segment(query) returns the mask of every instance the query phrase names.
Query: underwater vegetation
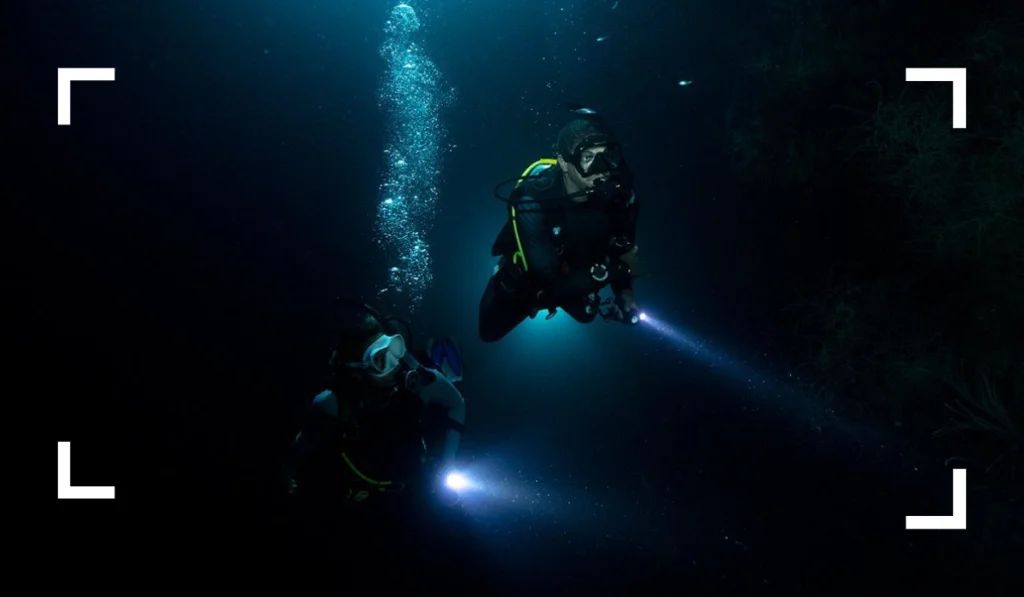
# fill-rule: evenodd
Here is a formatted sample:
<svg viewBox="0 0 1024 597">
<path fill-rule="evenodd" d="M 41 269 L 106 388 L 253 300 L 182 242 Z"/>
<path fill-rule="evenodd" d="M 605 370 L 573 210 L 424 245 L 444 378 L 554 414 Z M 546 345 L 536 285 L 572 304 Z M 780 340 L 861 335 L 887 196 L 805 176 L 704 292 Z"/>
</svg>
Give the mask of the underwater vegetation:
<svg viewBox="0 0 1024 597">
<path fill-rule="evenodd" d="M 771 27 L 734 32 L 753 43 L 722 42 L 743 48 L 723 129 L 736 172 L 746 189 L 780 198 L 780 209 L 813 210 L 822 202 L 841 202 L 848 251 L 815 280 L 804 280 L 783 319 L 792 328 L 802 378 L 810 380 L 818 399 L 840 412 L 864 418 L 947 455 L 947 464 L 966 468 L 986 494 L 985 517 L 971 532 L 981 551 L 1024 545 L 1020 486 L 1024 483 L 1020 461 L 1024 434 L 1024 236 L 1024 40 L 1021 20 L 995 12 L 960 23 L 960 37 L 945 45 L 943 63 L 968 68 L 968 128 L 952 129 L 952 95 L 948 86 L 905 82 L 904 71 L 919 56 L 936 53 L 914 37 L 882 31 L 868 24 L 893 21 L 889 5 L 832 6 L 813 0 L 778 0 L 762 8 Z"/>
</svg>

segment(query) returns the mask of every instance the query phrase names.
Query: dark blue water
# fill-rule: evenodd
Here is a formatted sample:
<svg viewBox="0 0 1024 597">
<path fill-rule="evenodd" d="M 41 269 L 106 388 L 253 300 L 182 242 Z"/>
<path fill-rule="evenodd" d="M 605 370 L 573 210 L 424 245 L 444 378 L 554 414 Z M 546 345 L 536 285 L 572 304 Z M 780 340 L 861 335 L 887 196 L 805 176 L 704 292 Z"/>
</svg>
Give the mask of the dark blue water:
<svg viewBox="0 0 1024 597">
<path fill-rule="evenodd" d="M 864 249 L 851 243 L 850 220 L 873 218 L 836 201 L 846 180 L 777 207 L 782 198 L 740 187 L 728 165 L 723 108 L 740 51 L 726 35 L 755 9 L 744 3 L 597 2 L 516 4 L 493 1 L 424 3 L 424 47 L 459 93 L 445 117 L 452 149 L 444 158 L 432 239 L 436 282 L 413 317 L 418 336 L 458 336 L 466 356 L 465 394 L 470 410 L 461 456 L 482 485 L 455 512 L 397 506 L 334 522 L 328 513 L 318 536 L 300 535 L 280 490 L 280 469 L 304 405 L 322 386 L 332 325 L 331 298 L 345 292 L 375 298 L 388 264 L 372 240 L 387 118 L 376 106 L 382 63 L 378 54 L 388 4 L 319 2 L 36 3 L 19 39 L 28 73 L 18 89 L 42 109 L 19 123 L 30 135 L 31 223 L 41 226 L 15 251 L 33 273 L 26 313 L 43 367 L 32 370 L 34 387 L 54 387 L 59 440 L 75 442 L 75 484 L 118 485 L 115 504 L 58 504 L 61 526 L 47 537 L 54 545 L 81 547 L 90 535 L 110 545 L 66 556 L 76 570 L 73 582 L 132 587 L 322 590 L 415 583 L 416 591 L 744 593 L 829 594 L 854 591 L 1012 594 L 1020 573 L 1004 543 L 950 532 L 906 531 L 903 517 L 952 512 L 950 455 L 927 439 L 931 428 L 895 427 L 895 417 L 824 400 L 799 382 L 798 344 L 774 323 L 795 288 L 821 278 L 829 263 Z M 613 115 L 636 168 L 643 207 L 639 232 L 649 274 L 637 284 L 638 301 L 685 338 L 676 340 L 644 327 L 530 321 L 497 346 L 476 340 L 476 306 L 493 264 L 487 250 L 506 216 L 489 190 L 543 155 L 564 118 L 561 102 L 582 99 Z M 57 67 L 116 65 L 117 82 L 76 89 L 72 127 L 52 126 L 52 70 Z M 971 465 L 968 521 L 973 530 L 1000 524 L 978 468 Z M 890 27 L 916 39 L 927 24 L 910 18 Z M 878 47 L 899 48 L 901 36 L 885 35 Z M 956 15 L 935 15 L 942 28 Z"/>
</svg>

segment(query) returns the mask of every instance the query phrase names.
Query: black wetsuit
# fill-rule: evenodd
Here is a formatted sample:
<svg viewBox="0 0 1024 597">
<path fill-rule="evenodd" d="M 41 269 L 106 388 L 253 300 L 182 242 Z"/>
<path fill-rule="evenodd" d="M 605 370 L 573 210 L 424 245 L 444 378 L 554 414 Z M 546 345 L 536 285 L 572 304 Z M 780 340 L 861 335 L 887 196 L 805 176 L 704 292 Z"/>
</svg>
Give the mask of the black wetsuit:
<svg viewBox="0 0 1024 597">
<path fill-rule="evenodd" d="M 461 394 L 434 369 L 420 377 L 424 385 L 418 394 L 403 389 L 377 405 L 359 404 L 353 397 L 363 391 L 358 385 L 320 392 L 310 405 L 301 433 L 294 440 L 287 465 L 291 497 L 288 503 L 292 534 L 289 550 L 303 566 L 336 568 L 343 561 L 345 570 L 356 572 L 379 566 L 381 552 L 402 560 L 428 561 L 439 570 L 454 571 L 463 560 L 433 537 L 422 538 L 425 531 L 449 524 L 449 518 L 432 519 L 436 510 L 422 507 L 424 491 L 428 489 L 422 454 L 439 455 L 441 466 L 455 456 L 456 447 L 447 438 L 464 420 L 464 402 Z M 437 415 L 452 419 L 454 426 L 432 421 L 427 410 L 439 406 Z M 344 584 L 349 587 L 359 584 L 361 576 L 357 574 Z M 437 450 L 429 450 L 432 435 L 445 435 L 434 443 Z M 375 589 L 379 589 L 382 581 L 370 574 Z"/>
<path fill-rule="evenodd" d="M 419 472 L 423 450 L 429 443 L 437 449 L 429 453 L 446 466 L 455 459 L 465 415 L 465 403 L 462 395 L 438 370 L 424 367 L 420 371 L 420 388 L 417 393 L 402 388 L 385 400 L 369 400 L 363 404 L 353 397 L 369 390 L 354 386 L 342 391 L 325 390 L 316 396 L 310 405 L 301 431 L 294 440 L 288 464 L 288 473 L 291 480 L 303 486 L 303 495 L 320 494 L 330 501 L 368 488 L 360 480 L 364 473 L 375 479 L 409 479 Z M 339 457 L 343 451 L 351 458 L 348 469 Z M 428 417 L 426 409 L 435 409 L 436 416 Z"/>
<path fill-rule="evenodd" d="M 597 316 L 597 310 L 587 297 L 609 283 L 617 295 L 632 285 L 630 275 L 615 275 L 619 270 L 612 269 L 613 275 L 603 282 L 597 282 L 591 274 L 591 266 L 619 257 L 631 248 L 635 238 L 637 203 L 633 200 L 612 206 L 591 200 L 581 203 L 559 198 L 567 194 L 560 168 L 550 167 L 538 178 L 525 181 L 512 196 L 516 200 L 549 200 L 542 203 L 519 203 L 516 208 L 516 225 L 527 267 L 513 263 L 512 255 L 518 248 L 510 221 L 505 225 L 492 249 L 492 254 L 503 258 L 498 270 L 490 279 L 481 300 L 479 318 L 479 334 L 484 342 L 498 341 L 539 309 L 561 308 L 577 321 L 587 324 Z"/>
</svg>

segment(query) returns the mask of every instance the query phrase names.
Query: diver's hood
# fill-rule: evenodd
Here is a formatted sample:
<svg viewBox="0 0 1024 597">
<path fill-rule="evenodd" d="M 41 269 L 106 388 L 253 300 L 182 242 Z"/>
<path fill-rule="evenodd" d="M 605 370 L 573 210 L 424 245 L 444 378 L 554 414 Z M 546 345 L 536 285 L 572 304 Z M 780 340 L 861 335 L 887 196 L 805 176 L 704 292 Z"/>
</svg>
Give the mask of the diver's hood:
<svg viewBox="0 0 1024 597">
<path fill-rule="evenodd" d="M 611 205 L 626 204 L 633 195 L 633 175 L 623 154 L 622 147 L 605 118 L 595 111 L 575 103 L 570 103 L 565 106 L 576 116 L 593 121 L 598 132 L 585 137 L 573 150 L 570 155 L 562 157 L 574 166 L 585 177 L 601 174 L 607 174 L 605 181 L 599 181 L 591 188 L 555 197 L 541 199 L 521 200 L 514 191 L 508 197 L 501 195 L 500 190 L 504 185 L 542 177 L 544 173 L 523 176 L 503 181 L 494 188 L 494 195 L 501 201 L 515 205 L 532 203 L 545 204 L 555 204 L 586 195 L 599 202 Z M 605 147 L 604 151 L 597 152 L 586 168 L 582 164 L 585 151 L 596 147 Z M 559 151 L 557 145 L 552 148 Z"/>
</svg>

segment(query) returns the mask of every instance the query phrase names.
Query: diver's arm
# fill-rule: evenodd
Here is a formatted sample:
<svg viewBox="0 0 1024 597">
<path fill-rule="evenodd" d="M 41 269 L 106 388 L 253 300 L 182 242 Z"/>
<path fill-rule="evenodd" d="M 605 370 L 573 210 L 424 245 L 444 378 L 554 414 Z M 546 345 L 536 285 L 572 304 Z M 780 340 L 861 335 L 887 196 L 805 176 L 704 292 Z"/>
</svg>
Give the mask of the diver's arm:
<svg viewBox="0 0 1024 597">
<path fill-rule="evenodd" d="M 639 211 L 639 205 L 634 192 L 628 201 L 627 206 L 626 222 L 624 228 L 624 236 L 631 249 L 635 245 L 636 239 L 636 228 Z"/>
<path fill-rule="evenodd" d="M 639 273 L 630 269 L 635 260 L 634 256 L 637 250 L 636 241 L 636 227 L 639 210 L 639 206 L 634 193 L 631 197 L 627 206 L 623 228 L 623 237 L 625 252 L 617 257 L 622 263 L 616 262 L 619 266 L 617 274 L 613 269 L 613 276 L 610 285 L 616 297 L 621 296 L 624 291 L 632 291 L 634 279 Z M 621 268 L 623 264 L 627 268 Z"/>
<path fill-rule="evenodd" d="M 549 299 L 555 302 L 577 299 L 593 292 L 598 288 L 597 284 L 587 271 L 571 271 L 563 276 L 559 263 L 557 248 L 551 240 L 542 213 L 538 211 L 519 212 L 516 217 L 518 232 L 529 273 L 538 283 Z"/>
<path fill-rule="evenodd" d="M 300 430 L 293 440 L 290 449 L 287 464 L 287 470 L 289 478 L 293 479 L 297 476 L 298 472 L 308 460 L 313 451 L 313 435 L 304 430 Z"/>
<path fill-rule="evenodd" d="M 611 288 L 616 297 L 621 296 L 623 292 L 628 291 L 632 292 L 633 286 L 633 276 L 628 273 L 621 275 L 619 275 L 612 279 L 610 283 Z"/>
<path fill-rule="evenodd" d="M 443 408 L 449 421 L 446 431 L 442 457 L 443 465 L 447 467 L 453 462 L 456 455 L 461 435 L 461 431 L 465 423 L 465 400 L 457 388 L 438 371 L 431 371 L 436 379 L 422 388 L 419 395 L 425 405 L 436 404 Z"/>
<path fill-rule="evenodd" d="M 329 447 L 333 440 L 338 436 L 335 432 L 338 421 L 338 407 L 337 398 L 332 392 L 326 391 L 318 395 L 310 405 L 307 412 L 301 429 L 292 442 L 286 468 L 288 477 L 293 490 L 295 486 L 297 477 L 301 475 L 315 457 Z"/>
<path fill-rule="evenodd" d="M 610 282 L 610 285 L 615 297 L 615 301 L 619 308 L 632 310 L 635 303 L 633 291 L 633 281 L 639 275 L 633 268 L 637 266 L 636 255 L 637 248 L 635 245 L 619 258 L 613 261 L 614 267 Z"/>
</svg>

